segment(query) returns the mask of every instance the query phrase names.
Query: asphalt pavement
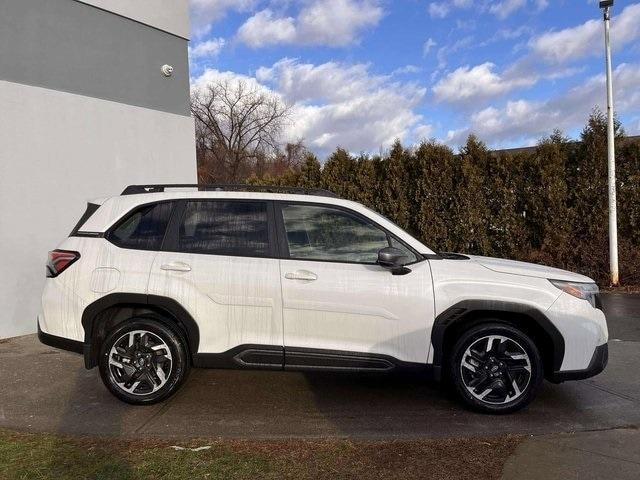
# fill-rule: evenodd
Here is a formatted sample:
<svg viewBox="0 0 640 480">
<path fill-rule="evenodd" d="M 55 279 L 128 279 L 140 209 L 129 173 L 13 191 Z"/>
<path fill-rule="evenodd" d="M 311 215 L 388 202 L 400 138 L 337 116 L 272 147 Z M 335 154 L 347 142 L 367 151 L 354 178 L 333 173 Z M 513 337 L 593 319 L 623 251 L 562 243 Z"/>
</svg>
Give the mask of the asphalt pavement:
<svg viewBox="0 0 640 480">
<path fill-rule="evenodd" d="M 471 436 L 494 436 L 508 433 L 538 435 L 638 428 L 640 422 L 640 295 L 607 294 L 603 300 L 610 328 L 610 362 L 604 373 L 591 379 L 557 385 L 545 383 L 540 395 L 526 410 L 506 416 L 488 416 L 467 411 L 451 393 L 436 383 L 429 383 L 417 377 L 398 375 L 391 376 L 220 370 L 194 370 L 181 391 L 165 403 L 146 407 L 134 407 L 118 401 L 104 387 L 96 370 L 85 371 L 81 356 L 40 345 L 35 335 L 0 341 L 0 427 L 24 431 L 41 431 L 74 435 L 179 438 L 284 438 L 345 437 L 361 439 L 429 438 Z"/>
</svg>

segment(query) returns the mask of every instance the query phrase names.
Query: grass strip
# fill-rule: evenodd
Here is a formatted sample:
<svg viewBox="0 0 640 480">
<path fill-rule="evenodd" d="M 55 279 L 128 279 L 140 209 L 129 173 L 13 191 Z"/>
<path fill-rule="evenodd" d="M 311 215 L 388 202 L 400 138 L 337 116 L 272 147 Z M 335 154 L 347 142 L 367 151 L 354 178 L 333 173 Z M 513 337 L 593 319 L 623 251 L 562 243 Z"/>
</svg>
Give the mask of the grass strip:
<svg viewBox="0 0 640 480">
<path fill-rule="evenodd" d="M 197 440 L 180 443 L 124 440 L 115 438 L 81 439 L 48 434 L 20 433 L 0 430 L 0 479 L 74 479 L 162 480 L 201 479 L 333 479 L 383 480 L 388 479 L 498 479 L 504 463 L 521 441 L 521 437 L 476 438 L 404 441 L 300 440 L 267 441 Z M 211 446 L 198 452 L 189 449 L 203 446 Z M 184 450 L 174 450 L 171 445 L 188 447 Z"/>
</svg>

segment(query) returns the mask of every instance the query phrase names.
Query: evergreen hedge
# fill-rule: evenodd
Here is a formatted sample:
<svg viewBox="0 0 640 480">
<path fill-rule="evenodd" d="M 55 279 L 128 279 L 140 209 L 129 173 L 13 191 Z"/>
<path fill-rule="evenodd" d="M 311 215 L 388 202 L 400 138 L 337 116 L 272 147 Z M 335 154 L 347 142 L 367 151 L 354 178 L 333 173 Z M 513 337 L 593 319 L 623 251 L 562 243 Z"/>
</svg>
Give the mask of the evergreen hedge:
<svg viewBox="0 0 640 480">
<path fill-rule="evenodd" d="M 250 183 L 325 188 L 345 198 L 360 202 L 383 214 L 436 251 L 461 252 L 541 263 L 582 273 L 596 279 L 602 285 L 609 285 L 606 117 L 601 112 L 594 111 L 582 133 L 580 142 L 571 142 L 556 131 L 530 151 L 494 153 L 472 135 L 457 155 L 447 146 L 430 141 L 413 148 L 405 148 L 397 141 L 385 155 L 371 157 L 366 155 L 354 156 L 343 149 L 337 149 L 322 166 L 311 153 L 301 166 L 276 177 L 251 178 Z M 619 237 L 621 282 L 625 285 L 640 285 L 640 143 L 627 140 L 617 124 L 617 164 Z"/>
</svg>

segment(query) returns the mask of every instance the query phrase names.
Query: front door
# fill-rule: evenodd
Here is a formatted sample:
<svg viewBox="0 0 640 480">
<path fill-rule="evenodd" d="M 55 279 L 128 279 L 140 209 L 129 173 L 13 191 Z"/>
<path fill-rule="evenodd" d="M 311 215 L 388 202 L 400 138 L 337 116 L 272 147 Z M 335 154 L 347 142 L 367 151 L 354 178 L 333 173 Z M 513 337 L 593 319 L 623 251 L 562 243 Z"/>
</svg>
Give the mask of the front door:
<svg viewBox="0 0 640 480">
<path fill-rule="evenodd" d="M 426 364 L 434 309 L 430 266 L 407 246 L 382 228 L 360 214 L 338 206 L 305 203 L 277 203 L 276 214 L 279 226 L 283 304 L 285 366 L 290 368 L 389 369 L 396 361 Z M 411 273 L 396 275 L 376 264 L 378 250 L 390 246 L 404 250 Z"/>
</svg>

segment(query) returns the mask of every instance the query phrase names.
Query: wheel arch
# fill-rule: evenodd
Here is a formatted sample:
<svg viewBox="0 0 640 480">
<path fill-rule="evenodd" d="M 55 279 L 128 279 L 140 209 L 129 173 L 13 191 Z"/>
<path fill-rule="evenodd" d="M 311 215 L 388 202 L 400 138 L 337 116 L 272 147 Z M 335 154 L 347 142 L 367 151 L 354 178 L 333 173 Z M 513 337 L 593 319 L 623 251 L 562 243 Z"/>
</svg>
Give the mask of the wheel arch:
<svg viewBox="0 0 640 480">
<path fill-rule="evenodd" d="M 505 302 L 486 300 L 465 300 L 452 306 L 436 317 L 432 331 L 433 364 L 436 377 L 442 378 L 442 370 L 447 367 L 447 359 L 453 345 L 461 333 L 476 325 L 496 320 L 511 324 L 530 336 L 541 352 L 546 375 L 551 375 L 560 369 L 564 357 L 565 345 L 562 335 L 549 319 L 539 310 L 528 305 L 512 302 Z"/>
<path fill-rule="evenodd" d="M 83 348 L 85 367 L 91 369 L 97 365 L 101 342 L 105 339 L 108 332 L 116 326 L 134 316 L 141 316 L 154 319 L 163 323 L 168 327 L 173 329 L 185 340 L 190 360 L 198 351 L 200 335 L 198 325 L 190 314 L 176 301 L 171 298 L 153 295 L 125 293 L 113 293 L 105 296 L 88 305 L 83 312 L 81 321 L 85 332 Z"/>
</svg>

